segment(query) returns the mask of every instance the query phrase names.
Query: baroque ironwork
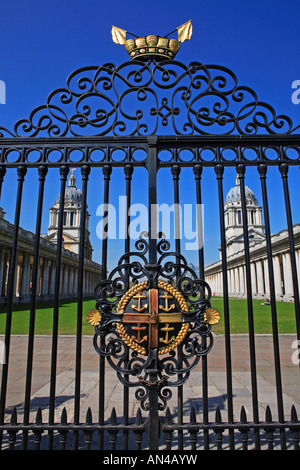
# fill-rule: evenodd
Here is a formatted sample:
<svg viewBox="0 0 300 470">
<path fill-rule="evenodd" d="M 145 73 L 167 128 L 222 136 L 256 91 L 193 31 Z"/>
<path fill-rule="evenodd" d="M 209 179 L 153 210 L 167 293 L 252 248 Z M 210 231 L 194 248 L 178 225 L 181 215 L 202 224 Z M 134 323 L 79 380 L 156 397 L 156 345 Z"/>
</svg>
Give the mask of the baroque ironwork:
<svg viewBox="0 0 300 470">
<path fill-rule="evenodd" d="M 159 36 L 136 38 L 130 61 L 117 66 L 112 63 L 80 68 L 69 76 L 66 85 L 50 93 L 45 103 L 35 108 L 28 117 L 17 121 L 12 131 L 0 126 L 0 191 L 6 174 L 17 168 L 17 193 L 8 281 L 5 341 L 7 360 L 2 366 L 0 413 L 0 449 L 8 435 L 8 446 L 12 449 L 17 446 L 16 433 L 22 433 L 22 449 L 28 448 L 30 433 L 34 436 L 35 449 L 40 447 L 42 432 L 48 433 L 48 450 L 54 447 L 54 433 L 59 432 L 60 447 L 65 449 L 67 432 L 73 432 L 73 450 L 79 447 L 79 434 L 83 431 L 87 450 L 91 447 L 93 433 L 98 435 L 98 449 L 105 448 L 104 434 L 108 432 L 111 449 L 116 448 L 116 435 L 122 433 L 124 450 L 129 447 L 128 434 L 135 433 L 136 449 L 141 449 L 143 433 L 147 432 L 150 449 L 158 449 L 158 437 L 164 433 L 166 449 L 173 448 L 172 434 L 175 429 L 178 448 L 183 450 L 183 433 L 190 434 L 191 449 L 197 449 L 197 437 L 201 435 L 204 449 L 210 449 L 210 433 L 214 433 L 218 449 L 222 447 L 222 433 L 228 432 L 229 449 L 235 449 L 235 434 L 240 433 L 243 448 L 247 448 L 252 438 L 256 449 L 261 449 L 260 435 L 265 432 L 270 450 L 279 434 L 281 450 L 286 449 L 289 440 L 298 450 L 300 426 L 295 407 L 291 408 L 291 418 L 287 422 L 284 411 L 269 211 L 268 207 L 267 168 L 277 166 L 282 179 L 289 240 L 297 336 L 300 340 L 300 303 L 288 177 L 289 168 L 300 164 L 299 129 L 288 116 L 277 115 L 272 105 L 260 101 L 255 91 L 239 83 L 234 73 L 226 67 L 195 62 L 186 65 L 172 59 L 171 40 L 166 35 L 164 52 L 159 52 Z M 207 355 L 213 346 L 212 325 L 219 320 L 219 313 L 210 306 L 210 289 L 204 280 L 204 249 L 198 249 L 200 280 L 186 262 L 175 240 L 175 251 L 171 251 L 168 241 L 141 238 L 136 244 L 136 251 L 130 251 L 130 240 L 125 240 L 124 254 L 115 268 L 96 288 L 96 306 L 87 316 L 95 330 L 94 345 L 99 355 L 99 407 L 98 422 L 93 421 L 91 410 L 87 411 L 86 424 L 80 423 L 81 391 L 82 318 L 84 291 L 84 249 L 89 171 L 103 169 L 105 205 L 109 202 L 109 179 L 115 167 L 124 168 L 127 200 L 130 201 L 132 172 L 141 167 L 148 172 L 148 206 L 157 202 L 157 171 L 170 166 L 174 182 L 174 202 L 179 204 L 179 182 L 181 169 L 191 167 L 194 173 L 197 205 L 203 203 L 200 180 L 208 167 L 214 168 L 217 182 L 222 269 L 223 305 L 227 394 L 227 421 L 222 419 L 220 409 L 216 407 L 215 422 L 209 418 L 209 403 Z M 249 364 L 253 413 L 253 421 L 249 421 L 243 406 L 239 423 L 234 418 L 227 260 L 224 211 L 223 174 L 226 167 L 235 167 L 240 180 L 249 332 Z M 60 423 L 55 422 L 58 333 L 62 257 L 64 197 L 68 171 L 81 166 L 82 196 L 80 247 L 78 273 L 74 421 L 68 422 L 65 408 Z M 259 412 L 250 256 L 245 193 L 246 168 L 251 166 L 257 168 L 261 182 L 269 278 L 278 420 L 274 421 L 267 406 L 265 423 L 259 420 Z M 41 409 L 37 412 L 35 424 L 30 422 L 36 304 L 39 284 L 41 225 L 47 171 L 59 167 L 61 181 L 58 237 L 55 264 L 55 285 L 48 423 L 43 423 Z M 39 183 L 34 254 L 23 424 L 18 422 L 17 409 L 13 409 L 10 422 L 6 419 L 6 398 L 9 392 L 8 370 L 18 247 L 23 187 L 32 168 L 38 168 Z M 196 409 L 191 407 L 190 422 L 183 422 L 183 385 L 201 358 L 203 422 L 196 421 Z M 105 359 L 115 370 L 124 387 L 122 424 L 117 420 L 116 411 L 112 409 L 110 421 L 105 421 Z M 129 420 L 129 388 L 134 388 L 138 402 L 149 414 L 145 421 L 138 407 L 135 423 Z M 174 424 L 167 404 L 175 387 L 177 391 L 178 419 Z M 106 240 L 102 242 L 102 274 L 106 277 L 108 254 Z M 165 408 L 165 419 L 158 418 L 158 411 Z M 119 30 L 121 45 L 127 34 Z M 154 48 L 155 56 L 147 57 L 150 48 Z M 189 25 L 184 34 L 190 35 Z M 171 59 L 160 60 L 167 54 Z"/>
<path fill-rule="evenodd" d="M 201 357 L 209 353 L 213 344 L 211 325 L 219 320 L 219 313 L 210 307 L 211 291 L 209 285 L 204 281 L 199 279 L 182 254 L 169 251 L 171 245 L 163 237 L 157 245 L 157 251 L 160 256 L 156 265 L 149 264 L 146 255 L 150 248 L 144 237 L 136 242 L 137 251 L 126 253 L 121 257 L 117 266 L 111 273 L 107 279 L 100 282 L 95 289 L 96 308 L 87 314 L 88 321 L 95 327 L 94 346 L 98 354 L 107 358 L 110 365 L 116 370 L 119 380 L 128 387 L 139 387 L 136 392 L 136 397 L 141 403 L 142 409 L 148 409 L 149 388 L 156 387 L 161 401 L 158 409 L 165 409 L 167 401 L 173 395 L 168 387 L 177 387 L 184 384 L 188 378 L 191 370 L 197 365 Z M 151 372 L 152 380 L 148 379 Z M 153 374 L 157 377 L 153 381 Z"/>
<path fill-rule="evenodd" d="M 57 89 L 50 93 L 45 104 L 37 107 L 32 111 L 29 117 L 16 121 L 13 131 L 0 127 L 0 137 L 18 137 L 109 136 L 145 136 L 163 134 L 174 134 L 182 136 L 207 135 L 255 135 L 259 132 L 265 134 L 290 134 L 300 127 L 294 127 L 291 119 L 284 115 L 277 115 L 272 106 L 259 100 L 256 92 L 247 86 L 240 85 L 235 74 L 228 67 L 192 62 L 188 65 L 172 60 L 158 61 L 152 58 L 146 62 L 139 60 L 133 60 L 117 66 L 111 63 L 98 66 L 83 67 L 73 72 L 67 79 L 66 87 Z"/>
</svg>

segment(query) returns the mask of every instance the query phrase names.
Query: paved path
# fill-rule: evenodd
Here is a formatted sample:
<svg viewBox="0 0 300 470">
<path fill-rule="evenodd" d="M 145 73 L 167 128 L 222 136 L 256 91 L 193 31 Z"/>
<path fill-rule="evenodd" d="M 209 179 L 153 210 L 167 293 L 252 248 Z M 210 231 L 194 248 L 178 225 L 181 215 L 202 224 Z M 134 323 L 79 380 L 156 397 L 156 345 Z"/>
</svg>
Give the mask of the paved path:
<svg viewBox="0 0 300 470">
<path fill-rule="evenodd" d="M 231 335 L 233 393 L 235 420 L 239 421 L 241 406 L 246 408 L 248 420 L 252 420 L 252 404 L 249 343 L 247 335 Z M 76 338 L 72 336 L 59 336 L 58 343 L 57 376 L 56 393 L 56 421 L 60 422 L 62 408 L 66 407 L 69 423 L 73 418 Z M 255 338 L 259 410 L 260 420 L 265 421 L 265 407 L 270 404 L 273 420 L 277 420 L 277 405 L 272 335 L 259 335 Z M 35 421 L 36 410 L 41 406 L 43 414 L 43 422 L 47 422 L 47 412 L 49 399 L 51 354 L 52 340 L 50 336 L 36 336 L 34 346 L 34 362 L 32 383 L 31 420 Z M 217 336 L 214 340 L 214 346 L 208 357 L 208 371 L 209 419 L 214 421 L 216 405 L 220 406 L 223 421 L 227 421 L 227 402 L 225 344 L 225 336 Z M 18 421 L 21 422 L 25 390 L 27 347 L 27 336 L 12 336 L 9 365 L 6 421 L 9 421 L 11 409 L 16 405 L 18 412 Z M 82 342 L 81 407 L 81 422 L 85 422 L 87 409 L 91 406 L 94 423 L 98 418 L 98 395 L 99 357 L 93 347 L 93 336 L 83 336 Z M 296 351 L 294 342 L 296 338 L 294 335 L 280 335 L 280 348 L 285 419 L 289 421 L 291 407 L 294 403 L 300 417 L 300 366 L 292 362 L 292 354 Z M 198 413 L 198 420 L 201 420 L 202 406 L 202 381 L 201 364 L 191 372 L 190 378 L 184 386 L 184 412 L 188 416 L 193 405 Z M 107 365 L 105 374 L 106 392 L 105 418 L 109 419 L 112 407 L 116 408 L 117 416 L 122 417 L 122 399 L 123 387 L 119 382 L 114 371 Z M 132 390 L 130 396 L 130 416 L 135 417 L 138 405 Z M 172 413 L 176 416 L 176 392 L 169 404 Z"/>
<path fill-rule="evenodd" d="M 233 389 L 235 410 L 239 419 L 240 406 L 244 405 L 251 415 L 251 382 L 249 344 L 247 335 L 231 335 L 232 370 L 233 374 Z M 255 340 L 258 388 L 258 397 L 263 421 L 266 404 L 270 404 L 275 420 L 276 414 L 276 396 L 272 336 L 266 335 L 258 335 Z M 56 393 L 58 414 L 61 406 L 65 406 L 70 413 L 67 418 L 72 419 L 74 390 L 76 338 L 72 336 L 60 336 L 58 340 L 57 381 Z M 32 385 L 32 408 L 36 410 L 39 405 L 46 410 L 49 395 L 51 355 L 52 340 L 50 336 L 36 336 L 34 346 L 34 361 Z M 99 357 L 93 347 L 93 336 L 83 336 L 82 341 L 81 407 L 83 420 L 88 407 L 90 406 L 96 419 L 98 404 L 98 393 Z M 12 336 L 9 365 L 7 403 L 8 411 L 15 405 L 21 410 L 24 398 L 27 351 L 27 336 Z M 227 408 L 225 341 L 224 336 L 217 336 L 214 340 L 214 346 L 208 357 L 209 401 L 212 410 L 218 404 L 223 410 Z M 300 405 L 300 368 L 292 362 L 292 354 L 296 351 L 294 342 L 296 337 L 292 335 L 280 335 L 280 353 L 285 410 L 289 416 L 291 404 Z M 189 381 L 184 386 L 185 407 L 189 409 L 192 404 L 201 412 L 202 392 L 201 365 L 198 365 L 191 373 Z M 105 376 L 106 384 L 106 409 L 110 411 L 113 405 L 122 416 L 121 400 L 122 389 L 114 371 L 107 365 Z M 134 417 L 136 409 L 136 404 L 133 396 L 131 408 Z"/>
</svg>

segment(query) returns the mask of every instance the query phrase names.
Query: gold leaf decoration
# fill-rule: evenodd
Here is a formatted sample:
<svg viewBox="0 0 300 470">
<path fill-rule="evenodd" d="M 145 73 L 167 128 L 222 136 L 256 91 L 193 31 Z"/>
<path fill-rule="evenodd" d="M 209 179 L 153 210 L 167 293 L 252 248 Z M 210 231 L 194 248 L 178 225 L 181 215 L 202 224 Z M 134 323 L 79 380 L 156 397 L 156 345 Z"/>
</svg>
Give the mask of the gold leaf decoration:
<svg viewBox="0 0 300 470">
<path fill-rule="evenodd" d="M 121 44 L 121 45 L 125 44 L 126 40 L 126 35 L 127 31 L 117 27 L 113 26 L 112 25 L 112 30 L 111 30 L 113 42 L 117 44 Z"/>
<path fill-rule="evenodd" d="M 192 35 L 192 24 L 191 20 L 189 21 L 177 28 L 176 28 L 178 32 L 178 39 L 181 43 L 190 39 Z"/>
<path fill-rule="evenodd" d="M 98 310 L 94 309 L 87 313 L 87 319 L 90 324 L 94 326 L 100 325 L 99 324 L 101 320 L 101 316 Z"/>
<path fill-rule="evenodd" d="M 218 323 L 220 319 L 220 314 L 217 309 L 211 308 L 209 308 L 205 311 L 204 316 L 204 320 L 210 325 Z"/>
</svg>

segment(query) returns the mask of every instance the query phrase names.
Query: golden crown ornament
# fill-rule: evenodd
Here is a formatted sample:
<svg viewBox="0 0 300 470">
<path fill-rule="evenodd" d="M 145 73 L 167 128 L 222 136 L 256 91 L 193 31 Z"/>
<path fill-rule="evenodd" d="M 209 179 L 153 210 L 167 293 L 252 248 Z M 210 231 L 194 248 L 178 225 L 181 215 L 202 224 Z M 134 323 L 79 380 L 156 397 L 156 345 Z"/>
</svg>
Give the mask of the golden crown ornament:
<svg viewBox="0 0 300 470">
<path fill-rule="evenodd" d="M 181 43 L 190 39 L 192 35 L 192 24 L 190 20 L 179 27 L 164 37 L 154 35 L 150 35 L 143 37 L 139 37 L 120 28 L 112 26 L 112 38 L 114 43 L 123 45 L 128 53 L 131 59 L 144 60 L 148 60 L 154 57 L 157 61 L 161 60 L 174 59 L 180 48 L 180 43 Z M 176 31 L 178 32 L 178 39 L 169 39 L 168 36 Z M 132 39 L 127 39 L 127 33 L 135 37 Z"/>
</svg>

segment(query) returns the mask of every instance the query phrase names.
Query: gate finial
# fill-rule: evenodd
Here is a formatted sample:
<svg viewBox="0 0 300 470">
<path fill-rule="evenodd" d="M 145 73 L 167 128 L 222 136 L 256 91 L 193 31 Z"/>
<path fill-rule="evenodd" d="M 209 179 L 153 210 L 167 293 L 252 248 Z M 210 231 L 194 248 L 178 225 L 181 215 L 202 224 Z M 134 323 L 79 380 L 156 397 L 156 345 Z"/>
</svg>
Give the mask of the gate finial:
<svg viewBox="0 0 300 470">
<path fill-rule="evenodd" d="M 164 36 L 150 35 L 143 37 L 139 37 L 123 29 L 113 26 L 112 27 L 112 38 L 114 43 L 124 45 L 131 59 L 146 60 L 153 58 L 159 60 L 174 59 L 180 48 L 180 43 L 181 43 L 190 39 L 192 35 L 192 24 L 190 19 L 189 21 L 178 27 L 173 31 Z M 178 32 L 178 40 L 168 38 L 169 35 L 176 31 Z M 134 37 L 134 39 L 126 39 L 127 33 Z"/>
</svg>

